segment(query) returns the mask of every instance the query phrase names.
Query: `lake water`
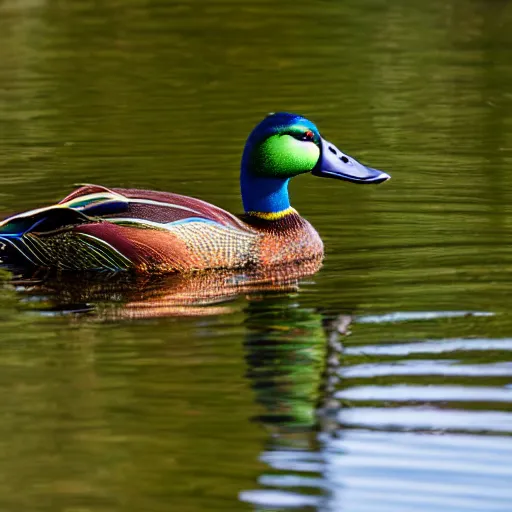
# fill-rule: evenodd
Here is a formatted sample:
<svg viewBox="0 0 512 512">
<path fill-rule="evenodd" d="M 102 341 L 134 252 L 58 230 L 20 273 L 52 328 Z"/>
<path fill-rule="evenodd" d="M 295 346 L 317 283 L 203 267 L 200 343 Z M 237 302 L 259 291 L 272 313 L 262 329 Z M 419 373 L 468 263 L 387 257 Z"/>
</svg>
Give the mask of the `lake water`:
<svg viewBox="0 0 512 512">
<path fill-rule="evenodd" d="M 318 274 L 280 289 L 244 289 L 241 275 L 194 283 L 202 300 L 190 300 L 190 290 L 179 279 L 140 283 L 58 280 L 46 285 L 41 276 L 4 285 L 0 297 L 0 510 L 12 512 L 213 511 L 501 511 L 512 511 L 512 247 L 512 89 L 512 3 L 502 0 L 409 0 L 285 1 L 0 0 L 0 216 L 50 203 L 66 195 L 76 182 L 158 189 L 196 196 L 238 213 L 241 208 L 237 180 L 241 151 L 249 130 L 267 111 L 290 110 L 312 118 L 325 136 L 349 154 L 393 175 L 391 181 L 372 188 L 304 176 L 292 182 L 292 204 L 318 229 L 326 245 L 325 265 Z"/>
</svg>

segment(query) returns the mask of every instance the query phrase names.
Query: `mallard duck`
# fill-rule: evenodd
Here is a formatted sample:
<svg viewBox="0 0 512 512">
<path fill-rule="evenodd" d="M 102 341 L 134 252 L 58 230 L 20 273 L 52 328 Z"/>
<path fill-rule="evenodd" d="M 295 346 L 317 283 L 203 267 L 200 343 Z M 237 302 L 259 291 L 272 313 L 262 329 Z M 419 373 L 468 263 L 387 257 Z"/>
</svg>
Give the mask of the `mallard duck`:
<svg viewBox="0 0 512 512">
<path fill-rule="evenodd" d="M 290 204 L 287 185 L 292 177 L 307 173 L 322 177 L 339 179 L 362 184 L 377 184 L 390 178 L 386 173 L 363 165 L 341 151 L 321 136 L 315 124 L 302 116 L 283 112 L 268 115 L 250 133 L 243 152 L 240 177 L 241 193 L 245 214 L 237 216 L 202 200 L 172 193 L 136 189 L 114 188 L 88 184 L 80 186 L 57 204 L 14 215 L 0 222 L 0 258 L 11 263 L 68 270 L 130 270 L 140 273 L 186 272 L 213 269 L 233 269 L 260 266 L 273 266 L 295 262 L 321 261 L 323 257 L 323 244 L 317 232 Z"/>
</svg>

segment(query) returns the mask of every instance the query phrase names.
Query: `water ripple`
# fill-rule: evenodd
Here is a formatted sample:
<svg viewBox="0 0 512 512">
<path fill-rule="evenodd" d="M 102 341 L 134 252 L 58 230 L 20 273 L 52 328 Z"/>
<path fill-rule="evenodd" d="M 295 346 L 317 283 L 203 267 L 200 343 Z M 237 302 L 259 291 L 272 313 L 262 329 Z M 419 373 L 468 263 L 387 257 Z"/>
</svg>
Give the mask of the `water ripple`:
<svg viewBox="0 0 512 512">
<path fill-rule="evenodd" d="M 454 511 L 509 511 L 512 492 L 508 484 L 512 477 L 510 458 L 512 454 L 512 443 L 510 438 L 451 434 L 440 436 L 406 432 L 375 432 L 352 430 L 341 433 L 341 439 L 333 439 L 329 441 L 326 458 L 329 468 L 327 473 L 332 482 L 335 495 L 332 500 L 342 499 L 347 510 L 368 511 L 372 510 L 387 511 L 433 510 Z"/>
<path fill-rule="evenodd" d="M 420 311 L 416 312 L 397 312 L 380 315 L 371 315 L 361 316 L 357 318 L 357 323 L 376 323 L 378 324 L 391 322 L 420 321 L 425 321 L 438 319 L 468 317 L 485 317 L 495 315 L 491 312 L 467 311 L 429 311 L 423 312 Z"/>
<path fill-rule="evenodd" d="M 442 410 L 420 406 L 416 407 L 397 407 L 391 408 L 369 407 L 358 407 L 343 409 L 339 414 L 339 422 L 346 426 L 353 426 L 380 429 L 420 430 L 474 432 L 505 433 L 512 434 L 512 413 L 494 411 Z"/>
<path fill-rule="evenodd" d="M 390 363 L 357 364 L 345 367 L 340 371 L 340 375 L 345 378 L 370 378 L 386 376 L 409 376 L 420 375 L 467 376 L 481 377 L 496 376 L 512 376 L 512 363 L 472 364 L 459 364 L 458 361 L 450 360 L 407 360 Z"/>
<path fill-rule="evenodd" d="M 452 339 L 432 340 L 413 342 L 394 344 L 387 344 L 355 346 L 347 347 L 345 353 L 348 355 L 357 355 L 361 354 L 370 355 L 390 355 L 403 356 L 411 354 L 435 354 L 460 351 L 484 351 L 499 350 L 508 351 L 512 350 L 512 338 L 495 339 L 475 338 L 469 338 L 467 339 Z"/>
<path fill-rule="evenodd" d="M 361 386 L 337 392 L 335 397 L 351 400 L 407 401 L 463 401 L 478 402 L 482 401 L 491 402 L 512 402 L 512 389 L 491 387 L 463 386 L 437 386 L 433 385 L 425 386 L 417 386 L 404 384 L 389 386 Z"/>
</svg>

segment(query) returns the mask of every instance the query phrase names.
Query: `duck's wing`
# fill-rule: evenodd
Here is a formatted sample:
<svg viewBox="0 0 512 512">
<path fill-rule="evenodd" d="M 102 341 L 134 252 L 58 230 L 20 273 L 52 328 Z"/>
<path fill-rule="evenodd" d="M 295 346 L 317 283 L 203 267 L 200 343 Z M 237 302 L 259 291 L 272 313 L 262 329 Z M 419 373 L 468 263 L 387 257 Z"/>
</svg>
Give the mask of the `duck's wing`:
<svg viewBox="0 0 512 512">
<path fill-rule="evenodd" d="M 65 204 L 99 194 L 108 194 L 122 199 L 125 207 L 116 212 L 112 210 L 101 216 L 110 218 L 121 217 L 164 224 L 187 219 L 198 218 L 215 222 L 225 226 L 250 231 L 249 227 L 234 215 L 216 206 L 196 198 L 165 192 L 138 189 L 116 188 L 111 189 L 96 185 L 85 185 L 73 191 L 58 204 Z"/>
<path fill-rule="evenodd" d="M 132 189 L 111 189 L 95 185 L 86 185 L 79 188 L 55 205 L 19 214 L 0 222 L 0 257 L 8 252 L 1 249 L 14 249 L 15 256 L 35 265 L 77 270 L 101 269 L 118 270 L 134 269 L 142 271 L 178 271 L 224 265 L 235 266 L 248 258 L 258 235 L 232 214 L 201 200 L 175 194 Z M 217 254 L 217 260 L 212 260 L 212 254 Z"/>
<path fill-rule="evenodd" d="M 80 227 L 102 223 L 102 217 L 124 211 L 128 206 L 126 198 L 102 187 L 90 187 L 86 194 L 78 194 L 57 204 L 21 213 L 10 217 L 0 222 L 0 263 L 25 264 L 29 263 L 38 266 L 53 266 L 66 269 L 78 269 L 101 268 L 117 270 L 130 268 L 130 261 L 114 247 L 103 241 L 71 234 Z"/>
</svg>

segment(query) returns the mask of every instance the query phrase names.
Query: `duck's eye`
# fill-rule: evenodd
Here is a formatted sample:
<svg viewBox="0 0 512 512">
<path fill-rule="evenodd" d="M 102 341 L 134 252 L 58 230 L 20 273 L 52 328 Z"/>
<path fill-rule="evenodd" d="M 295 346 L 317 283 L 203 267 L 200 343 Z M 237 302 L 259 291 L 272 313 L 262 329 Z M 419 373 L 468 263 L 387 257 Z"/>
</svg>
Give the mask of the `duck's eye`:
<svg viewBox="0 0 512 512">
<path fill-rule="evenodd" d="M 314 133 L 310 130 L 308 130 L 302 134 L 301 139 L 301 140 L 306 141 L 313 141 L 314 139 Z"/>
<path fill-rule="evenodd" d="M 283 133 L 286 135 L 289 135 L 300 141 L 306 141 L 311 142 L 315 140 L 315 135 L 313 131 L 312 130 L 308 130 L 304 132 L 292 131 Z"/>
</svg>

